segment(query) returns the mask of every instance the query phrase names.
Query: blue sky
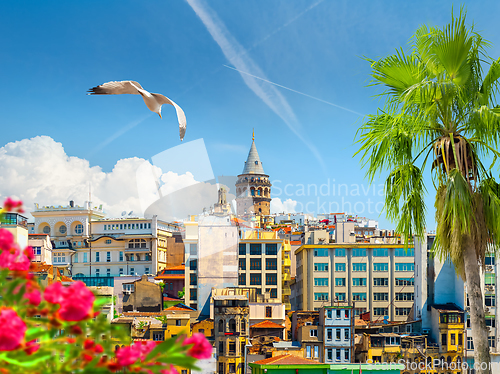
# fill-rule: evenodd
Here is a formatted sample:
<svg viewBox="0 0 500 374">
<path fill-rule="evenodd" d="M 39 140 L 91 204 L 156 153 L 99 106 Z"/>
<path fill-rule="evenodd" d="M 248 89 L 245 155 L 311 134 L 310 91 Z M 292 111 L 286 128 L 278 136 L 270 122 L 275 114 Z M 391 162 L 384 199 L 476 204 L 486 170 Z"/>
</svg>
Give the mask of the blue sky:
<svg viewBox="0 0 500 374">
<path fill-rule="evenodd" d="M 366 197 L 362 191 L 369 188 L 355 153 L 354 136 L 364 114 L 374 113 L 381 103 L 372 96 L 378 92 L 369 86 L 369 65 L 361 57 L 378 58 L 392 53 L 397 47 L 405 45 L 416 28 L 423 23 L 441 26 L 449 21 L 453 3 L 448 1 L 401 2 L 397 1 L 211 1 L 120 1 L 28 1 L 3 3 L 0 15 L 0 30 L 3 37 L 0 59 L 3 75 L 1 145 L 45 135 L 62 144 L 66 156 L 88 161 L 88 168 L 97 167 L 104 173 L 111 173 L 118 161 L 135 157 L 145 159 L 180 144 L 174 108 L 164 106 L 162 119 L 148 111 L 141 98 L 134 95 L 86 96 L 86 89 L 111 80 L 137 80 L 148 91 L 165 94 L 183 108 L 187 117 L 186 143 L 203 137 L 215 175 L 235 175 L 241 173 L 251 142 L 252 129 L 255 128 L 256 144 L 266 172 L 275 183 L 275 196 L 283 201 L 289 198 L 314 211 L 328 208 L 328 202 L 351 202 L 352 213 L 379 218 L 382 227 L 393 227 L 384 217 L 368 211 L 367 198 L 379 203 L 381 197 L 371 189 Z M 500 3 L 492 1 L 465 2 L 469 19 L 493 46 L 490 55 L 498 58 L 500 44 L 497 19 Z M 45 194 L 37 192 L 36 180 L 29 185 L 17 184 L 16 196 L 50 205 L 50 184 L 44 183 Z M 53 200 L 72 198 L 83 201 L 87 196 L 79 197 L 69 182 Z M 36 157 L 27 150 L 17 157 L 18 173 L 10 173 L 10 179 L 29 172 L 19 160 Z M 330 183 L 330 196 L 324 196 L 311 187 L 307 197 L 307 184 L 319 186 Z M 429 184 L 429 228 L 433 228 L 433 188 Z M 332 196 L 333 184 L 348 184 L 348 194 L 343 187 L 340 196 Z M 226 67 L 232 67 L 296 91 L 290 91 Z M 45 168 L 41 152 L 36 161 L 30 160 L 31 168 Z M 61 172 L 48 168 L 41 174 L 50 179 Z M 0 188 L 0 196 L 14 193 L 5 186 Z M 302 185 L 306 185 L 306 196 L 302 196 Z M 356 196 L 355 185 L 361 196 Z M 359 203 L 357 212 L 353 205 Z"/>
</svg>

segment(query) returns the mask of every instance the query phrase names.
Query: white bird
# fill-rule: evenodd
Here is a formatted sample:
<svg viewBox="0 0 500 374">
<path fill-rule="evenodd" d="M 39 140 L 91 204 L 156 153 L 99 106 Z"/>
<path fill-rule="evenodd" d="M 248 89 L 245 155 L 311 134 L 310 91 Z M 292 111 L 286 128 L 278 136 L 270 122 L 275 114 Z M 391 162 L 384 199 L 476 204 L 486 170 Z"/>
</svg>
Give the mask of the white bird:
<svg viewBox="0 0 500 374">
<path fill-rule="evenodd" d="M 161 106 L 164 104 L 170 104 L 175 108 L 179 124 L 180 139 L 183 140 L 186 130 L 186 118 L 183 110 L 174 102 L 162 94 L 151 93 L 143 89 L 139 83 L 134 81 L 112 81 L 92 88 L 88 90 L 88 95 L 126 94 L 141 94 L 146 105 L 151 111 L 158 114 L 162 119 L 161 112 Z"/>
</svg>

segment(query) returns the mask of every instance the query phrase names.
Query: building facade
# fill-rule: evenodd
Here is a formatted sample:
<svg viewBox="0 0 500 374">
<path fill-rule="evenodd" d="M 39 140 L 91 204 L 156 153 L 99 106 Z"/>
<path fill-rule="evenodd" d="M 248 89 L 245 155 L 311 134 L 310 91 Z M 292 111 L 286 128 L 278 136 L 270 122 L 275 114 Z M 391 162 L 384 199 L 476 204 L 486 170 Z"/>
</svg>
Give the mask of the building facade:
<svg viewBox="0 0 500 374">
<path fill-rule="evenodd" d="M 324 306 L 334 305 L 335 301 L 353 303 L 355 315 L 369 311 L 373 321 L 381 321 L 385 319 L 392 321 L 405 321 L 410 313 L 414 300 L 414 250 L 410 247 L 406 251 L 403 244 L 376 244 L 347 243 L 343 244 L 311 245 L 303 245 L 296 250 L 297 272 L 296 278 L 297 288 L 297 306 L 299 310 L 318 310 Z"/>
<path fill-rule="evenodd" d="M 323 351 L 324 363 L 349 363 L 354 362 L 354 315 L 352 305 L 339 305 L 324 307 L 320 310 L 319 316 L 319 320 L 323 327 L 324 346 Z"/>
</svg>

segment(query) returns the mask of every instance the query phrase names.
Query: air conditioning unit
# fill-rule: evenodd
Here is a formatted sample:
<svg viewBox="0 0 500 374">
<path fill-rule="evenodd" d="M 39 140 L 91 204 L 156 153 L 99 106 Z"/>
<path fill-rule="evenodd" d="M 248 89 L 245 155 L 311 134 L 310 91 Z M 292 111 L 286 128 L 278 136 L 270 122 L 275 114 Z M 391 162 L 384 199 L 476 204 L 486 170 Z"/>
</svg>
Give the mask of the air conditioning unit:
<svg viewBox="0 0 500 374">
<path fill-rule="evenodd" d="M 123 293 L 126 294 L 130 294 L 133 292 L 130 290 L 123 290 Z"/>
<path fill-rule="evenodd" d="M 494 271 L 494 266 L 492 265 L 486 265 L 485 267 L 485 271 L 492 272 Z"/>
<path fill-rule="evenodd" d="M 492 285 L 486 285 L 485 288 L 485 290 L 490 291 L 494 291 L 494 286 Z"/>
</svg>

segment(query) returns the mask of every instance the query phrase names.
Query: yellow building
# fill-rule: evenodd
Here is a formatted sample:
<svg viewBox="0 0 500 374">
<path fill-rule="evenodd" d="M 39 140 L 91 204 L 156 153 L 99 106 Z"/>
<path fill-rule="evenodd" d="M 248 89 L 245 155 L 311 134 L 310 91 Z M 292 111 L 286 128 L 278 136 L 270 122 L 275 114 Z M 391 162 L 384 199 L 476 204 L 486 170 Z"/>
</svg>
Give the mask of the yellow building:
<svg viewBox="0 0 500 374">
<path fill-rule="evenodd" d="M 285 305 L 285 311 L 291 311 L 291 305 L 290 301 L 291 289 L 290 285 L 291 281 L 291 246 L 289 240 L 284 240 L 282 246 L 282 301 Z"/>
</svg>

